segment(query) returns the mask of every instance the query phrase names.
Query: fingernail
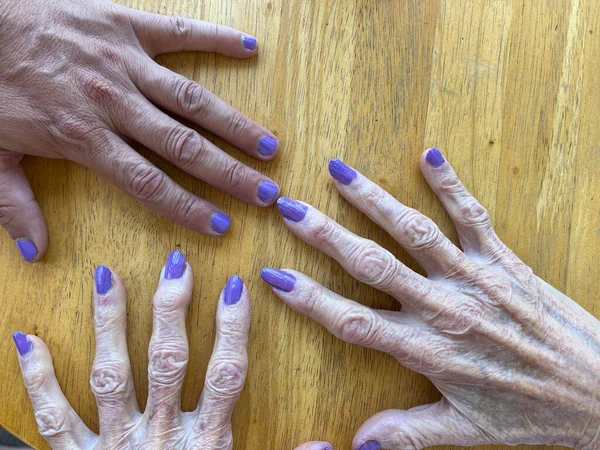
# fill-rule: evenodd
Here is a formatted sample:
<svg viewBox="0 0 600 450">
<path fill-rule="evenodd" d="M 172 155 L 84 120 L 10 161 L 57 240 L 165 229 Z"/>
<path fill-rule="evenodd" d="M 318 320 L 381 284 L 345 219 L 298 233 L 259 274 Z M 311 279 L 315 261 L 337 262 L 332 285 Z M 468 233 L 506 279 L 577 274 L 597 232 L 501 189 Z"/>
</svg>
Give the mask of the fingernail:
<svg viewBox="0 0 600 450">
<path fill-rule="evenodd" d="M 341 182 L 342 184 L 347 185 L 351 184 L 357 177 L 357 172 L 353 169 L 345 164 L 339 159 L 332 159 L 329 163 L 329 171 L 332 177 Z"/>
<path fill-rule="evenodd" d="M 244 35 L 243 37 L 242 35 L 242 40 L 244 47 L 248 50 L 255 50 L 257 46 L 257 42 L 256 38 L 249 36 Z"/>
<path fill-rule="evenodd" d="M 382 447 L 380 443 L 376 441 L 372 440 L 368 441 L 358 450 L 381 450 Z"/>
<path fill-rule="evenodd" d="M 285 292 L 291 292 L 294 288 L 296 278 L 292 275 L 286 272 L 280 270 L 269 268 L 263 268 L 260 275 L 263 280 L 270 285 L 275 288 L 281 290 Z"/>
<path fill-rule="evenodd" d="M 26 334 L 19 331 L 15 331 L 12 336 L 15 344 L 20 355 L 23 356 L 30 352 L 33 347 L 31 343 L 27 338 Z"/>
<path fill-rule="evenodd" d="M 103 295 L 107 293 L 111 289 L 112 285 L 112 275 L 111 270 L 104 266 L 98 266 L 95 270 L 94 276 L 95 282 L 96 290 L 98 294 Z"/>
<path fill-rule="evenodd" d="M 444 164 L 445 160 L 440 151 L 436 148 L 433 148 L 428 151 L 426 158 L 427 163 L 436 168 L 442 166 L 440 165 Z"/>
<path fill-rule="evenodd" d="M 283 217 L 291 221 L 296 222 L 301 222 L 305 217 L 308 208 L 304 205 L 296 201 L 286 197 L 282 197 L 277 200 L 277 205 Z"/>
<path fill-rule="evenodd" d="M 257 196 L 262 202 L 267 204 L 272 202 L 277 196 L 279 192 L 279 188 L 277 184 L 268 181 L 264 181 L 259 184 L 258 188 L 258 192 Z"/>
<path fill-rule="evenodd" d="M 333 449 L 332 447 L 328 445 L 329 446 L 324 447 L 323 450 L 333 450 Z"/>
<path fill-rule="evenodd" d="M 30 262 L 38 255 L 38 251 L 36 247 L 32 241 L 28 239 L 24 238 L 25 239 L 18 239 L 15 241 L 19 251 L 25 261 Z"/>
<path fill-rule="evenodd" d="M 226 233 L 230 226 L 231 222 L 230 218 L 226 214 L 220 213 L 216 213 L 212 215 L 210 221 L 211 225 L 214 231 L 218 233 L 218 234 L 222 234 Z"/>
<path fill-rule="evenodd" d="M 229 306 L 236 304 L 241 298 L 242 293 L 244 284 L 241 278 L 236 275 L 232 275 L 228 280 L 225 287 L 224 294 L 224 303 Z"/>
<path fill-rule="evenodd" d="M 263 156 L 267 157 L 272 155 L 278 147 L 278 140 L 266 135 L 260 138 L 258 142 L 258 150 Z"/>
<path fill-rule="evenodd" d="M 178 250 L 175 250 L 170 253 L 167 259 L 164 275 L 165 279 L 169 280 L 176 279 L 180 279 L 184 273 L 186 262 L 184 255 Z"/>
</svg>

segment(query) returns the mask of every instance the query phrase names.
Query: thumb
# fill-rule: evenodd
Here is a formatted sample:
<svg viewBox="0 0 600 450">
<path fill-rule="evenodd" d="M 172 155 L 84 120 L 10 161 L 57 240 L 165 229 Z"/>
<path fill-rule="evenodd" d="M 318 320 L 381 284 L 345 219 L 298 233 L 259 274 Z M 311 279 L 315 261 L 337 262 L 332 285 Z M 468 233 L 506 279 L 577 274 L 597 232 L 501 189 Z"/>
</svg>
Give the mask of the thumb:
<svg viewBox="0 0 600 450">
<path fill-rule="evenodd" d="M 48 232 L 40 208 L 34 197 L 32 190 L 20 164 L 23 155 L 0 150 L 0 223 L 14 241 L 24 260 L 28 262 L 36 262 L 45 254 L 48 243 Z"/>
<path fill-rule="evenodd" d="M 401 410 L 391 410 L 380 412 L 366 421 L 358 431 L 353 441 L 353 450 L 376 450 L 387 449 L 391 450 L 408 449 L 414 450 L 437 445 L 447 445 L 470 446 L 486 443 L 481 431 L 444 399 L 440 402 L 433 404 L 421 406 L 407 411 Z"/>
<path fill-rule="evenodd" d="M 302 445 L 296 448 L 295 450 L 333 450 L 333 449 L 332 445 L 326 442 L 310 442 Z"/>
</svg>

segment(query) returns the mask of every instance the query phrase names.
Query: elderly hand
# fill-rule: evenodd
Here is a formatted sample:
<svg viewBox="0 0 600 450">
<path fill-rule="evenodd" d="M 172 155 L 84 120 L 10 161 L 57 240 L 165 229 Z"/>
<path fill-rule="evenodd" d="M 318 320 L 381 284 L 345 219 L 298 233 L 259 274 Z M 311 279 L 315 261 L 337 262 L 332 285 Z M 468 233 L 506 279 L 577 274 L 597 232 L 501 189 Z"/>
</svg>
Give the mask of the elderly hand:
<svg viewBox="0 0 600 450">
<path fill-rule="evenodd" d="M 403 365 L 428 377 L 444 395 L 440 402 L 406 411 L 394 410 L 379 413 L 364 424 L 354 439 L 353 448 L 365 450 L 421 448 L 435 445 L 518 444 L 557 444 L 589 449 L 600 448 L 600 323 L 573 301 L 541 280 L 503 244 L 493 230 L 488 213 L 468 192 L 438 150 L 432 148 L 421 157 L 421 170 L 453 220 L 458 232 L 462 251 L 446 238 L 429 218 L 401 204 L 381 188 L 337 159 L 329 164 L 337 188 L 344 197 L 392 235 L 427 271 L 428 279 L 412 271 L 374 242 L 356 236 L 320 212 L 303 203 L 283 198 L 278 203 L 286 224 L 295 235 L 334 258 L 355 278 L 388 293 L 402 303 L 402 312 L 374 310 L 337 295 L 301 273 L 289 270 L 264 269 L 261 276 L 287 305 L 321 323 L 332 333 L 345 341 L 377 349 L 391 354 Z"/>
<path fill-rule="evenodd" d="M 188 51 L 215 52 L 238 58 L 249 58 L 257 54 L 257 39 L 230 28 L 204 22 L 145 13 L 125 8 L 105 0 L 4 0 L 0 5 L 0 161 L 0 222 L 15 241 L 25 261 L 35 262 L 45 254 L 48 238 L 44 220 L 20 164 L 24 155 L 69 159 L 91 168 L 151 209 L 188 228 L 207 235 L 223 235 L 229 227 L 230 219 L 222 210 L 185 190 L 127 144 L 129 140 L 137 141 L 183 170 L 248 203 L 260 206 L 270 206 L 278 194 L 278 186 L 273 181 L 228 155 L 199 134 L 163 112 L 167 110 L 216 134 L 255 158 L 265 160 L 275 156 L 278 144 L 274 135 L 201 86 L 157 64 L 152 58 L 161 53 Z"/>
<path fill-rule="evenodd" d="M 217 310 L 217 333 L 212 357 L 208 365 L 204 391 L 195 412 L 181 412 L 180 398 L 189 355 L 185 323 L 186 312 L 192 296 L 193 277 L 191 268 L 179 251 L 173 251 L 163 269 L 153 303 L 154 317 L 152 338 L 149 345 L 148 398 L 146 410 L 142 413 L 138 410 L 126 342 L 126 302 L 124 285 L 116 274 L 101 266 L 95 271 L 94 318 L 96 341 L 96 356 L 90 381 L 97 402 L 100 428 L 99 436 L 89 430 L 66 400 L 55 376 L 49 350 L 40 338 L 18 332 L 14 334 L 24 383 L 32 402 L 39 431 L 54 449 L 114 449 L 119 448 L 150 449 L 154 448 L 220 450 L 233 449 L 233 440 L 230 418 L 245 381 L 247 369 L 247 345 L 251 314 L 250 297 L 241 279 L 235 275 L 229 279 L 219 299 Z M 324 450 L 328 443 L 306 444 L 305 450 Z"/>
</svg>

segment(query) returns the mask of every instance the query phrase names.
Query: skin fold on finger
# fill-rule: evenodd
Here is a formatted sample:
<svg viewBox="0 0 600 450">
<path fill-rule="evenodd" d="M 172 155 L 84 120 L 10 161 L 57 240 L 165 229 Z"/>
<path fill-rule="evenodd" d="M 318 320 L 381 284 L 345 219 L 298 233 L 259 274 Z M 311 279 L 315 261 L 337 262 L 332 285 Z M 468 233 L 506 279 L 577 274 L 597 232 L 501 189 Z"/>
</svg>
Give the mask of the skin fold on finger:
<svg viewBox="0 0 600 450">
<path fill-rule="evenodd" d="M 111 445 L 112 439 L 118 439 L 141 415 L 137 402 L 134 386 L 127 346 L 126 329 L 126 302 L 125 289 L 121 280 L 118 275 L 105 266 L 98 266 L 94 273 L 94 320 L 96 343 L 96 354 L 90 379 L 90 384 L 97 401 L 101 437 L 105 440 L 104 445 Z"/>
<path fill-rule="evenodd" d="M 130 118 L 124 124 L 123 132 L 188 173 L 247 203 L 263 207 L 271 205 L 278 196 L 279 188 L 274 181 L 242 163 L 220 149 L 193 130 L 184 126 L 159 110 L 145 99 L 140 99 L 140 104 L 132 110 Z"/>
<path fill-rule="evenodd" d="M 207 89 L 197 83 L 171 71 L 148 58 L 137 62 L 131 72 L 133 81 L 142 94 L 154 104 L 190 121 L 215 134 L 254 158 L 261 160 L 270 160 L 276 155 L 279 144 L 275 135 L 265 128 L 247 117 L 228 103 L 224 101 Z"/>
<path fill-rule="evenodd" d="M 180 17 L 172 17 L 123 8 L 129 17 L 142 46 L 150 56 L 154 57 L 158 54 L 185 51 L 192 51 L 213 52 L 236 58 L 249 58 L 255 56 L 258 51 L 258 43 L 256 38 L 250 35 L 226 26 L 198 20 Z"/>
<path fill-rule="evenodd" d="M 53 448 L 74 449 L 92 447 L 98 438 L 83 422 L 72 408 L 59 385 L 55 375 L 52 359 L 49 350 L 43 341 L 35 336 L 16 332 L 13 336 L 16 345 L 20 368 L 25 386 L 32 404 L 39 432 Z"/>
<path fill-rule="evenodd" d="M 230 226 L 230 219 L 221 209 L 210 203 L 197 197 L 179 186 L 162 171 L 156 167 L 126 144 L 122 139 L 110 132 L 106 131 L 98 136 L 98 147 L 78 158 L 73 158 L 79 163 L 93 170 L 132 196 L 143 205 L 165 217 L 193 231 L 210 236 L 220 236 L 227 232 Z"/>
<path fill-rule="evenodd" d="M 21 165 L 23 155 L 5 151 L 0 149 L 0 223 L 14 241 L 21 256 L 25 261 L 33 263 L 38 261 L 45 255 L 48 245 L 48 231 L 40 208 L 37 202 Z"/>
<path fill-rule="evenodd" d="M 251 316 L 250 295 L 242 280 L 237 275 L 230 277 L 218 300 L 216 323 L 216 335 L 213 353 L 209 362 L 202 397 L 197 409 L 197 417 L 194 429 L 200 442 L 221 443 L 221 447 L 217 446 L 214 448 L 224 448 L 231 440 L 231 415 L 244 385 L 248 368 L 248 359 L 247 350 Z"/>
<path fill-rule="evenodd" d="M 180 251 L 176 250 L 169 254 L 166 264 L 161 272 L 159 283 L 153 301 L 153 329 L 148 352 L 149 361 L 148 374 L 149 385 L 147 406 L 144 415 L 149 422 L 150 434 L 158 436 L 167 431 L 179 426 L 181 422 L 180 396 L 189 358 L 189 352 L 185 321 L 188 306 L 191 300 L 193 284 L 193 277 L 191 268 Z"/>
<path fill-rule="evenodd" d="M 402 204 L 382 188 L 340 160 L 335 159 L 329 162 L 329 169 L 337 189 L 348 201 L 359 209 L 377 224 L 383 228 L 417 260 L 429 274 L 430 278 L 442 278 L 456 275 L 460 276 L 469 271 L 472 264 L 469 258 L 446 237 L 432 220 L 419 212 Z"/>
<path fill-rule="evenodd" d="M 301 445 L 294 450 L 333 450 L 333 446 L 327 442 L 323 442 L 319 441 L 321 442 L 309 442 Z"/>
<path fill-rule="evenodd" d="M 394 257 L 391 253 L 374 242 L 357 236 L 308 204 L 283 197 L 278 200 L 277 204 L 287 226 L 300 239 L 333 258 L 356 279 L 370 285 L 391 295 L 411 308 L 429 302 L 428 295 L 433 289 L 433 283 L 427 279 L 409 269 Z"/>
</svg>

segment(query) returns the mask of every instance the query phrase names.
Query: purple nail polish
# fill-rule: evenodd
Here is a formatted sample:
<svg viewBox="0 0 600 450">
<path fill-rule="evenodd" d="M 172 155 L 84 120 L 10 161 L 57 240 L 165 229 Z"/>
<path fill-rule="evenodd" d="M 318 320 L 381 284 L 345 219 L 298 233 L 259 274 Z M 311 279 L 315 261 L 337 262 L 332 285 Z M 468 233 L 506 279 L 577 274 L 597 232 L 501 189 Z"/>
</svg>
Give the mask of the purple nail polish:
<svg viewBox="0 0 600 450">
<path fill-rule="evenodd" d="M 371 441 L 367 441 L 359 450 L 381 450 L 382 447 L 380 443 L 374 440 L 369 440 Z"/>
<path fill-rule="evenodd" d="M 444 164 L 445 160 L 440 151 L 436 148 L 433 148 L 428 151 L 426 158 L 427 163 L 436 168 L 442 166 L 440 165 Z"/>
<path fill-rule="evenodd" d="M 324 447 L 323 450 L 333 450 L 333 449 L 332 447 L 328 445 L 329 446 Z"/>
<path fill-rule="evenodd" d="M 277 289 L 281 290 L 285 292 L 291 292 L 294 288 L 296 278 L 292 275 L 286 272 L 280 270 L 269 268 L 263 268 L 261 271 L 261 278 L 267 283 Z"/>
<path fill-rule="evenodd" d="M 25 261 L 30 262 L 38 255 L 38 251 L 34 243 L 28 239 L 24 238 L 22 239 L 18 239 L 15 241 L 19 251 L 21 253 L 22 257 Z"/>
<path fill-rule="evenodd" d="M 278 140 L 266 135 L 260 138 L 258 142 L 258 149 L 259 153 L 266 157 L 271 156 L 276 150 L 278 146 Z"/>
<path fill-rule="evenodd" d="M 212 215 L 210 221 L 211 225 L 214 231 L 218 233 L 218 234 L 222 234 L 226 233 L 230 226 L 231 222 L 230 218 L 226 214 L 220 213 L 216 213 Z"/>
<path fill-rule="evenodd" d="M 15 331 L 12 336 L 15 344 L 20 355 L 23 356 L 30 352 L 33 347 L 31 343 L 27 338 L 25 334 L 19 331 Z"/>
<path fill-rule="evenodd" d="M 268 204 L 272 202 L 277 196 L 279 192 L 279 188 L 277 184 L 268 181 L 264 181 L 259 184 L 257 196 L 263 203 Z"/>
<path fill-rule="evenodd" d="M 295 222 L 300 222 L 304 219 L 308 209 L 306 206 L 296 201 L 286 197 L 282 197 L 277 200 L 277 205 L 281 213 L 285 219 Z"/>
<path fill-rule="evenodd" d="M 94 278 L 95 282 L 96 290 L 98 294 L 103 295 L 107 293 L 111 289 L 112 285 L 112 275 L 111 270 L 104 266 L 99 266 L 95 269 Z"/>
<path fill-rule="evenodd" d="M 255 50 L 257 46 L 257 42 L 256 38 L 249 36 L 244 36 L 246 35 L 242 36 L 242 40 L 244 47 L 248 50 Z"/>
<path fill-rule="evenodd" d="M 329 163 L 329 171 L 332 177 L 339 181 L 345 185 L 349 185 L 356 179 L 357 175 L 356 171 L 342 162 L 341 160 L 337 159 L 332 159 Z"/>
<path fill-rule="evenodd" d="M 175 250 L 170 253 L 167 259 L 164 275 L 165 279 L 169 280 L 176 279 L 180 279 L 184 273 L 186 262 L 184 255 L 178 250 Z"/>
<path fill-rule="evenodd" d="M 242 293 L 244 284 L 241 278 L 236 275 L 232 275 L 228 280 L 225 287 L 224 292 L 224 303 L 229 306 L 236 304 L 241 298 Z"/>
</svg>

